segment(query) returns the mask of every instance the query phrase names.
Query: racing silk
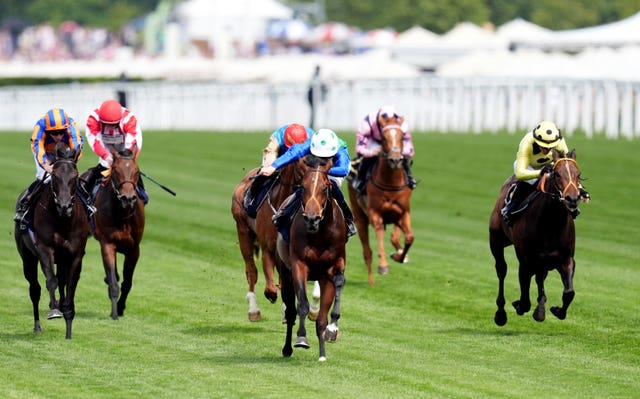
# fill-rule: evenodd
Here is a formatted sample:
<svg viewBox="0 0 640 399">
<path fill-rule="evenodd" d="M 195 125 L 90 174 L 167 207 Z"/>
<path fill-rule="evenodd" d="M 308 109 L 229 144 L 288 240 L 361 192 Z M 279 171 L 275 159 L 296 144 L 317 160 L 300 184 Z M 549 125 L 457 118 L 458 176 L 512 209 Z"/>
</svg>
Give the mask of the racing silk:
<svg viewBox="0 0 640 399">
<path fill-rule="evenodd" d="M 108 161 L 110 154 L 110 149 L 114 149 L 120 151 L 127 149 L 133 151 L 134 144 L 138 150 L 133 154 L 136 159 L 142 147 L 142 133 L 136 117 L 129 109 L 122 107 L 122 119 L 118 125 L 112 125 L 102 124 L 99 120 L 98 109 L 96 109 L 88 116 L 86 135 L 89 145 L 100 159 L 100 164 L 108 168 L 111 166 Z"/>
<path fill-rule="evenodd" d="M 381 133 L 381 129 L 377 119 L 378 115 L 377 112 L 367 115 L 361 122 L 357 133 L 355 150 L 357 155 L 362 157 L 369 158 L 377 156 L 381 149 L 381 142 L 382 138 Z M 410 131 L 406 121 L 401 124 L 401 129 L 403 133 L 403 156 L 411 158 L 414 154 L 414 148 Z"/>
<path fill-rule="evenodd" d="M 285 130 L 291 125 L 287 124 L 281 127 L 272 133 L 269 140 L 267 147 L 263 151 L 263 160 L 262 165 L 263 167 L 270 166 L 276 158 L 284 154 L 288 150 L 285 144 L 284 138 Z M 313 129 L 306 127 L 307 137 L 311 137 L 313 133 Z"/>
<path fill-rule="evenodd" d="M 290 163 L 296 161 L 310 153 L 311 142 L 311 138 L 303 143 L 293 145 L 282 155 L 275 160 L 271 165 L 276 169 L 280 169 Z M 350 165 L 350 157 L 348 153 L 347 146 L 344 141 L 340 140 L 340 147 L 334 158 L 334 163 L 328 174 L 330 176 L 339 178 L 343 178 L 348 174 Z"/>
<path fill-rule="evenodd" d="M 45 119 L 44 117 L 39 120 L 35 124 L 31 139 L 31 147 L 36 163 L 37 169 L 42 169 L 42 174 L 44 174 L 44 167 L 45 163 L 51 163 L 53 153 L 56 143 L 55 139 L 46 133 L 45 126 Z M 83 137 L 78 130 L 74 119 L 69 116 L 69 126 L 66 133 L 62 137 L 61 141 L 67 144 L 73 150 L 79 149 L 82 151 L 84 143 Z M 36 174 L 40 177 L 40 172 Z"/>
<path fill-rule="evenodd" d="M 514 173 L 517 180 L 528 180 L 540 178 L 540 170 L 543 166 L 552 162 L 553 158 L 551 152 L 546 155 L 539 151 L 539 146 L 535 144 L 533 133 L 529 131 L 523 138 L 520 143 L 518 148 L 516 160 L 514 164 Z M 569 151 L 564 138 L 561 138 L 553 149 L 566 153 Z"/>
</svg>

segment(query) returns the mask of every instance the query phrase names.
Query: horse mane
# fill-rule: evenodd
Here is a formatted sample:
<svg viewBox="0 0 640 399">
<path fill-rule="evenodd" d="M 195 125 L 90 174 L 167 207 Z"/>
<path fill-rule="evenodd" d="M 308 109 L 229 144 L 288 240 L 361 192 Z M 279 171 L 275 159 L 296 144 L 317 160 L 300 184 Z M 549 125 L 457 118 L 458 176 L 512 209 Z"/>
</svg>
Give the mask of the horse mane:
<svg viewBox="0 0 640 399">
<path fill-rule="evenodd" d="M 62 142 L 58 142 L 55 147 L 54 150 L 55 160 L 61 159 L 70 160 L 74 159 L 76 152 L 76 151 L 70 148 L 67 144 Z"/>
<path fill-rule="evenodd" d="M 134 154 L 133 153 L 130 149 L 125 149 L 117 152 L 122 157 L 130 157 Z"/>
<path fill-rule="evenodd" d="M 327 158 L 323 158 L 312 154 L 309 154 L 305 156 L 304 161 L 305 165 L 309 166 L 310 167 L 314 167 L 325 165 L 330 160 Z"/>
</svg>

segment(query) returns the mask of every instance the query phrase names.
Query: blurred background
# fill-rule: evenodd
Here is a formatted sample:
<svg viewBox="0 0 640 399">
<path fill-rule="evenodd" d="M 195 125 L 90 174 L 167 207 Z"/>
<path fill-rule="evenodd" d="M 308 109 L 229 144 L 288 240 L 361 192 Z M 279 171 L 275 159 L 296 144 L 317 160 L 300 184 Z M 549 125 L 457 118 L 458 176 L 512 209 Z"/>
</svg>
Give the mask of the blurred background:
<svg viewBox="0 0 640 399">
<path fill-rule="evenodd" d="M 640 54 L 640 0 L 537 0 L 395 0 L 329 0 L 301 1 L 255 0 L 59 0 L 54 5 L 48 0 L 3 0 L 0 4 L 0 99 L 5 105 L 0 112 L 0 130 L 30 129 L 37 117 L 54 105 L 62 106 L 80 121 L 105 98 L 117 97 L 137 112 L 146 129 L 269 130 L 293 121 L 306 123 L 311 115 L 310 87 L 324 88 L 315 101 L 316 123 L 336 129 L 355 130 L 360 117 L 383 104 L 394 104 L 405 113 L 414 130 L 445 131 L 490 131 L 527 129 L 542 118 L 555 120 L 568 131 L 631 138 L 640 136 L 640 74 L 636 73 Z M 316 66 L 321 72 L 314 78 Z"/>
</svg>

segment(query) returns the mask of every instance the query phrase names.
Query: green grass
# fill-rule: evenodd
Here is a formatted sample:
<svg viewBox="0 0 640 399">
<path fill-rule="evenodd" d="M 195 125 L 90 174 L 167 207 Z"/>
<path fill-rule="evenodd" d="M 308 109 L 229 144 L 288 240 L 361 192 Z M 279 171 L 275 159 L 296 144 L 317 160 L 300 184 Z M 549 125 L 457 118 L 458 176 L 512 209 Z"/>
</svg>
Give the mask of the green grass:
<svg viewBox="0 0 640 399">
<path fill-rule="evenodd" d="M 319 363 L 316 335 L 309 329 L 310 350 L 296 349 L 290 359 L 281 358 L 285 329 L 281 322 L 280 304 L 269 304 L 262 295 L 264 284 L 261 273 L 257 289 L 264 321 L 252 323 L 247 320 L 246 281 L 230 207 L 231 191 L 247 170 L 258 164 L 269 133 L 213 134 L 185 132 L 147 132 L 139 163 L 146 173 L 179 193 L 174 198 L 147 181 L 150 197 L 142 252 L 124 317 L 115 322 L 109 318 L 110 309 L 97 241 L 90 239 L 77 294 L 73 340 L 64 340 L 64 321 L 42 319 L 43 333 L 33 335 L 30 303 L 13 237 L 13 207 L 17 196 L 33 179 L 34 171 L 27 133 L 1 133 L 0 225 L 2 229 L 0 272 L 0 398 L 274 398 L 278 397 L 401 398 L 632 398 L 640 392 L 640 315 L 638 306 L 640 280 L 638 182 L 640 142 L 571 137 L 568 144 L 578 149 L 578 161 L 593 199 L 577 220 L 575 298 L 563 322 L 548 313 L 546 322 L 536 323 L 529 314 L 519 317 L 508 307 L 508 325 L 498 328 L 493 322 L 498 284 L 488 246 L 488 219 L 500 186 L 510 173 L 520 135 L 414 134 L 416 149 L 414 175 L 421 181 L 412 198 L 412 219 L 416 238 L 407 265 L 391 264 L 391 275 L 376 277 L 376 286 L 368 286 L 359 240 L 350 239 L 339 343 L 327 346 L 328 362 Z M 512 247 L 507 249 L 506 301 L 511 302 L 518 297 L 517 269 Z M 547 278 L 548 306 L 560 304 L 562 286 L 556 271 Z M 80 162 L 80 170 L 95 165 L 97 157 L 88 150 Z M 45 317 L 46 299 L 42 299 L 41 312 Z M 353 145 L 354 134 L 343 135 Z"/>
</svg>

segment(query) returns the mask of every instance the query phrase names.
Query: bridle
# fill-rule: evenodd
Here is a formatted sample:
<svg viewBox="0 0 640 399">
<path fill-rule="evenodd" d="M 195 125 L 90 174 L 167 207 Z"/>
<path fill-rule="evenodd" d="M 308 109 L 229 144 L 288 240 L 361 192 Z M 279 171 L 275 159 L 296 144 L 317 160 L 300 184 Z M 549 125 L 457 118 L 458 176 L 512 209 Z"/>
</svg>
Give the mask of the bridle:
<svg viewBox="0 0 640 399">
<path fill-rule="evenodd" d="M 318 192 L 317 187 L 320 182 L 319 180 L 321 175 L 328 175 L 328 171 L 323 170 L 319 170 L 317 166 L 313 169 L 309 169 L 305 170 L 304 175 L 312 173 L 316 174 L 313 180 L 312 193 L 311 198 L 308 199 L 306 203 L 302 202 L 302 211 L 305 215 L 305 209 L 307 205 L 311 202 L 315 203 L 321 211 L 321 215 L 320 220 L 324 219 L 324 210 L 330 197 L 330 184 L 326 184 L 323 190 L 321 191 L 325 193 L 325 198 L 323 203 L 317 198 L 316 193 Z M 305 186 L 302 186 L 303 191 Z"/>
<path fill-rule="evenodd" d="M 373 168 L 371 172 L 371 182 L 379 189 L 385 191 L 400 191 L 408 187 L 406 180 L 402 185 L 396 186 L 388 185 L 375 180 L 375 173 L 380 164 L 376 163 Z M 396 146 L 394 146 L 388 150 L 390 151 L 382 151 L 382 157 L 387 163 L 391 154 L 399 154 L 399 162 L 403 161 L 404 157 L 402 154 L 402 149 Z M 385 132 L 386 130 L 395 129 L 402 131 L 400 124 L 391 124 L 383 127 L 381 132 Z M 382 141 L 386 142 L 384 135 L 380 135 L 382 136 Z"/>
<path fill-rule="evenodd" d="M 58 176 L 52 173 L 50 174 L 51 178 L 49 182 L 52 194 L 55 203 L 57 207 L 59 204 L 58 194 L 55 188 L 55 184 L 54 183 Z M 71 160 L 65 159 L 58 159 L 53 163 L 52 167 L 53 167 L 57 164 L 70 164 L 74 166 L 75 168 L 76 162 Z M 72 202 L 75 197 L 75 195 L 72 196 Z"/>
<path fill-rule="evenodd" d="M 566 192 L 572 187 L 579 191 L 579 177 L 572 174 L 569 166 L 572 162 L 577 168 L 577 161 L 567 157 L 556 160 L 553 166 L 552 173 L 554 174 L 553 185 L 555 193 L 548 193 L 561 202 L 566 201 Z M 555 177 L 557 173 L 556 169 L 560 167 L 562 164 L 567 173 L 569 180 L 567 184 L 563 187 L 559 186 Z M 540 192 L 547 193 L 545 190 L 547 174 L 544 174 L 540 182 Z"/>
</svg>

